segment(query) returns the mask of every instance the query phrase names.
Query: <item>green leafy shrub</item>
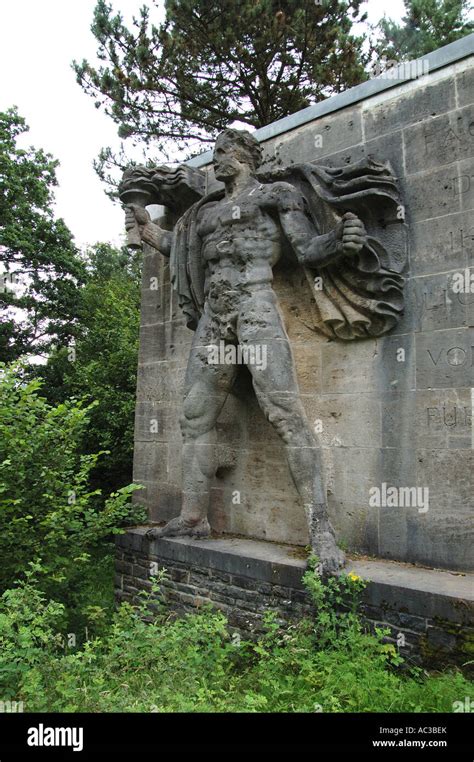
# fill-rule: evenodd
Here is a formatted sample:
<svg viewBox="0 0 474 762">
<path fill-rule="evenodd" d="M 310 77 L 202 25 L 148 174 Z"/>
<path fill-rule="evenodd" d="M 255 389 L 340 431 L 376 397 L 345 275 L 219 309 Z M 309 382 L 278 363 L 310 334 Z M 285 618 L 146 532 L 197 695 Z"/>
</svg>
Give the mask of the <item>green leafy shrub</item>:
<svg viewBox="0 0 474 762">
<path fill-rule="evenodd" d="M 24 579 L 18 582 L 16 587 L 6 590 L 0 598 L 0 683 L 2 700 L 16 700 L 20 694 L 26 698 L 35 697 L 44 692 L 48 665 L 59 655 L 63 640 L 60 630 L 64 623 L 65 610 L 63 604 L 47 599 L 36 583 L 36 575 L 42 570 L 39 564 L 30 564 L 29 569 L 25 571 Z"/>
<path fill-rule="evenodd" d="M 326 585 L 310 570 L 306 576 L 306 584 L 321 607 L 314 618 L 283 627 L 272 613 L 266 615 L 262 635 L 254 642 L 233 637 L 223 613 L 206 607 L 178 619 L 159 598 L 159 577 L 138 607 L 123 603 L 99 636 L 68 650 L 57 636 L 63 608 L 37 593 L 31 576 L 16 589 L 5 593 L 0 601 L 0 693 L 24 702 L 26 711 L 161 712 L 429 712 L 452 711 L 453 702 L 472 694 L 472 684 L 457 670 L 431 676 L 421 670 L 399 673 L 393 647 L 384 645 L 381 634 L 366 634 L 353 611 L 363 583 L 349 575 Z M 343 609 L 328 620 L 325 615 L 337 597 Z"/>
<path fill-rule="evenodd" d="M 0 573 L 0 589 L 4 590 L 23 576 L 30 563 L 41 559 L 43 577 L 42 588 L 71 607 L 90 568 L 91 557 L 106 548 L 109 538 L 120 531 L 123 525 L 143 520 L 143 509 L 130 505 L 130 496 L 139 485 L 128 485 L 104 499 L 99 489 L 91 490 L 89 486 L 90 471 L 105 453 L 82 454 L 81 443 L 94 403 L 87 406 L 73 400 L 52 406 L 40 394 L 41 380 L 27 380 L 20 366 L 2 366 L 0 370 L 0 551 L 2 558 Z"/>
</svg>

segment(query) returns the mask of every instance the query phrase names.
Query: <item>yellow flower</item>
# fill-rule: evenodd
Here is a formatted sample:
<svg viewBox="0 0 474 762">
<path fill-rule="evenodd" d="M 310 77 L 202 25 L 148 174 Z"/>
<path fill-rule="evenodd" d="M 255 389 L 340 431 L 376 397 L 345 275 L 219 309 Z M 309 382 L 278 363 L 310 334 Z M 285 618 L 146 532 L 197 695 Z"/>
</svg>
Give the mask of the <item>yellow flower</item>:
<svg viewBox="0 0 474 762">
<path fill-rule="evenodd" d="M 361 577 L 357 575 L 353 572 L 350 572 L 348 575 L 349 579 L 350 579 L 353 581 L 357 581 L 361 579 Z"/>
</svg>

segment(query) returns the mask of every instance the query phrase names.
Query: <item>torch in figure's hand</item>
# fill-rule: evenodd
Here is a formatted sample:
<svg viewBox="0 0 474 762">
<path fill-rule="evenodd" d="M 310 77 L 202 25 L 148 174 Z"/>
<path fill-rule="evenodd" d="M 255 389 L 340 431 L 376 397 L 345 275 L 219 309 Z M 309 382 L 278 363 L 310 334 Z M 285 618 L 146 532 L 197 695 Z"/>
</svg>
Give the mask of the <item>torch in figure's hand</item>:
<svg viewBox="0 0 474 762">
<path fill-rule="evenodd" d="M 171 225 L 194 203 L 204 196 L 206 184 L 206 176 L 202 171 L 185 165 L 181 165 L 177 167 L 158 166 L 153 168 L 142 166 L 131 167 L 124 172 L 122 181 L 119 187 L 119 197 L 126 209 L 127 245 L 131 248 L 141 248 L 143 240 L 143 233 L 150 219 L 145 207 L 151 204 L 156 204 L 164 206 L 170 214 Z M 153 223 L 154 230 L 156 234 L 156 227 Z M 149 235 L 153 239 L 153 232 Z"/>
<path fill-rule="evenodd" d="M 143 198 L 141 204 L 136 202 L 136 197 L 132 197 L 135 203 L 128 203 L 125 207 L 125 226 L 127 234 L 127 247 L 134 249 L 138 249 L 142 247 L 143 243 L 143 233 L 144 227 L 152 221 L 145 207 L 147 204 L 143 202 Z"/>
</svg>

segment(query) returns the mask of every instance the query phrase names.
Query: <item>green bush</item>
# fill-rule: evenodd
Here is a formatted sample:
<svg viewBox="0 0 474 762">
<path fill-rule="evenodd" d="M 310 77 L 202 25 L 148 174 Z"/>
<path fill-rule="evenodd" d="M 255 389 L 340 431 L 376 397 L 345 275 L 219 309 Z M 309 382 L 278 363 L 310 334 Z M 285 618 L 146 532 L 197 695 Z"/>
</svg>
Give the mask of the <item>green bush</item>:
<svg viewBox="0 0 474 762">
<path fill-rule="evenodd" d="M 137 608 L 123 603 L 100 635 L 75 648 L 67 648 L 58 635 L 63 608 L 37 592 L 33 573 L 15 589 L 5 592 L 0 602 L 0 693 L 24 704 L 26 711 L 159 712 L 433 712 L 452 711 L 453 702 L 472 694 L 472 684 L 457 670 L 431 676 L 421 670 L 399 672 L 397 649 L 383 642 L 382 634 L 366 634 L 354 611 L 362 585 L 356 577 L 345 576 L 326 585 L 311 571 L 306 574 L 306 583 L 320 609 L 314 618 L 283 627 L 272 614 L 267 614 L 263 632 L 256 642 L 241 640 L 231 633 L 223 613 L 206 608 L 177 619 L 159 599 L 159 579 Z M 338 597 L 340 609 L 333 607 Z"/>
<path fill-rule="evenodd" d="M 0 601 L 0 681 L 2 700 L 16 700 L 16 695 L 35 696 L 40 694 L 44 689 L 45 670 L 59 653 L 63 639 L 59 631 L 64 625 L 65 609 L 62 604 L 47 599 L 36 584 L 36 575 L 42 571 L 40 565 L 32 564 L 16 587 L 4 591 Z"/>
<path fill-rule="evenodd" d="M 27 380 L 21 366 L 0 366 L 0 553 L 2 557 L 0 572 L 0 590 L 4 590 L 23 577 L 31 562 L 41 561 L 42 587 L 46 592 L 72 607 L 87 579 L 87 574 L 93 574 L 91 560 L 100 565 L 110 537 L 119 532 L 124 524 L 144 519 L 142 509 L 130 505 L 130 495 L 139 485 L 130 485 L 103 499 L 100 489 L 91 490 L 89 486 L 90 472 L 105 452 L 82 454 L 81 443 L 94 403 L 84 407 L 77 401 L 71 400 L 52 406 L 40 395 L 41 380 Z"/>
<path fill-rule="evenodd" d="M 82 452 L 110 451 L 107 458 L 101 458 L 92 472 L 92 484 L 107 494 L 132 482 L 133 439 L 140 314 L 140 293 L 141 269 L 138 255 L 131 257 L 129 251 L 119 250 L 105 244 L 98 244 L 86 253 L 87 278 L 80 291 L 74 349 L 58 343 L 49 355 L 47 364 L 35 370 L 45 381 L 44 391 L 49 403 L 55 405 L 72 397 L 98 403 L 90 409 L 89 422 L 82 440 Z"/>
</svg>

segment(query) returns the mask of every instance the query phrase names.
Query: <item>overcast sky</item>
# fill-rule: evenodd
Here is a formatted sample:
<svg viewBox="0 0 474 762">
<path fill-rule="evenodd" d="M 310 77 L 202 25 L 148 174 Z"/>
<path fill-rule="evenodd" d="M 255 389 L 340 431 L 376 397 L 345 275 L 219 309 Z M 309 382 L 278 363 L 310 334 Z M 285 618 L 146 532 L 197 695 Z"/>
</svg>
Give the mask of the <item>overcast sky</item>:
<svg viewBox="0 0 474 762">
<path fill-rule="evenodd" d="M 101 148 L 108 145 L 118 149 L 120 143 L 115 123 L 94 107 L 93 99 L 83 93 L 70 66 L 72 59 L 95 61 L 96 42 L 90 30 L 96 0 L 0 0 L 0 112 L 15 104 L 30 126 L 25 142 L 43 148 L 60 161 L 58 172 L 59 186 L 56 190 L 56 214 L 63 217 L 81 246 L 101 240 L 119 243 L 123 229 L 123 211 L 109 200 L 91 164 Z M 404 9 L 402 0 L 369 0 L 365 7 L 373 24 L 386 12 L 390 18 L 400 19 Z M 122 12 L 128 21 L 143 4 L 143 0 L 110 0 L 113 8 Z"/>
</svg>

